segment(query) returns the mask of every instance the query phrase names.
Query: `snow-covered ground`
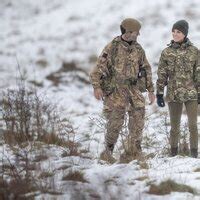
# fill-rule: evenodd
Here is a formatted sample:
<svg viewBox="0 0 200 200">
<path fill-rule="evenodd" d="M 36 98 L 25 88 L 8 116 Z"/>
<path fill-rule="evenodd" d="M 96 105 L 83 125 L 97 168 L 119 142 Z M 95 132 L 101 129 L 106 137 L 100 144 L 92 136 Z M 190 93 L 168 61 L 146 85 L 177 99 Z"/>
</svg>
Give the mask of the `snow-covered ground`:
<svg viewBox="0 0 200 200">
<path fill-rule="evenodd" d="M 200 39 L 199 35 L 200 27 L 200 5 L 198 0 L 185 1 L 181 0 L 148 0 L 126 0 L 122 1 L 110 0 L 54 0 L 50 1 L 44 0 L 20 0 L 16 1 L 8 0 L 1 0 L 0 5 L 0 36 L 1 40 L 0 51 L 0 84 L 1 92 L 7 88 L 14 86 L 19 75 L 17 63 L 19 63 L 21 72 L 26 78 L 28 82 L 34 82 L 40 85 L 39 92 L 44 93 L 62 108 L 62 116 L 68 118 L 72 123 L 77 133 L 77 141 L 81 143 L 83 148 L 89 148 L 90 159 L 86 159 L 74 157 L 66 158 L 59 156 L 59 149 L 52 148 L 52 153 L 57 158 L 48 160 L 51 164 L 52 170 L 65 163 L 71 164 L 70 169 L 82 170 L 88 183 L 60 182 L 60 174 L 67 174 L 69 169 L 57 172 L 56 184 L 60 186 L 58 190 L 64 192 L 56 199 L 143 199 L 147 200 L 160 199 L 200 199 L 200 172 L 193 171 L 200 167 L 200 160 L 181 156 L 171 158 L 164 154 L 167 144 L 167 132 L 169 132 L 169 126 L 164 126 L 164 116 L 163 112 L 167 111 L 167 106 L 163 109 L 157 108 L 156 104 L 149 106 L 146 94 L 144 94 L 147 101 L 146 112 L 148 116 L 143 136 L 151 141 L 152 147 L 148 148 L 144 141 L 143 147 L 146 155 L 153 153 L 152 157 L 148 158 L 145 162 L 148 167 L 143 168 L 140 162 L 135 160 L 127 164 L 120 164 L 108 165 L 98 160 L 99 153 L 103 150 L 104 130 L 98 127 L 101 117 L 102 102 L 96 101 L 93 95 L 92 87 L 88 83 L 89 79 L 87 74 L 95 64 L 95 60 L 102 49 L 112 38 L 120 34 L 119 27 L 121 21 L 126 17 L 131 17 L 139 19 L 142 25 L 139 41 L 144 48 L 147 56 L 152 66 L 154 82 L 156 81 L 156 75 L 157 65 L 161 51 L 171 40 L 171 28 L 174 22 L 180 19 L 186 19 L 190 24 L 189 37 L 196 46 L 200 48 Z M 192 186 L 197 190 L 197 194 L 183 193 L 174 192 L 168 195 L 162 196 L 151 195 L 147 193 L 150 182 L 158 183 L 169 178 L 179 183 L 183 183 Z M 43 196 L 46 200 L 54 197 L 49 194 L 43 194 L 36 197 L 40 200 Z M 113 155 L 119 158 L 120 148 L 120 141 Z M 182 117 L 182 129 L 187 121 L 186 116 Z M 76 66 L 76 70 L 65 68 L 64 63 L 69 67 Z M 53 81 L 50 75 L 57 76 L 57 82 Z"/>
</svg>

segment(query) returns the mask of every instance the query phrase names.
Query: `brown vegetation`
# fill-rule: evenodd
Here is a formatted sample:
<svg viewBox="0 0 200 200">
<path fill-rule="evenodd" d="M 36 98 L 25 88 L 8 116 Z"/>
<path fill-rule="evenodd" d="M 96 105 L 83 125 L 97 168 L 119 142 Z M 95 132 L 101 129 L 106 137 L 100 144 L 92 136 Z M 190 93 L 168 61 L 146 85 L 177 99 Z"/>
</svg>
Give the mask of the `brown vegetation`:
<svg viewBox="0 0 200 200">
<path fill-rule="evenodd" d="M 159 185 L 152 184 L 151 183 L 150 188 L 148 193 L 150 194 L 163 195 L 168 194 L 174 191 L 175 192 L 188 192 L 194 194 L 196 193 L 195 189 L 194 189 L 191 187 L 183 184 L 179 184 L 175 182 L 174 181 L 169 179 L 169 180 L 164 181 L 159 184 Z"/>
<path fill-rule="evenodd" d="M 69 181 L 83 182 L 84 183 L 88 182 L 84 177 L 83 173 L 79 171 L 71 171 L 65 176 L 64 176 L 62 180 Z"/>
</svg>

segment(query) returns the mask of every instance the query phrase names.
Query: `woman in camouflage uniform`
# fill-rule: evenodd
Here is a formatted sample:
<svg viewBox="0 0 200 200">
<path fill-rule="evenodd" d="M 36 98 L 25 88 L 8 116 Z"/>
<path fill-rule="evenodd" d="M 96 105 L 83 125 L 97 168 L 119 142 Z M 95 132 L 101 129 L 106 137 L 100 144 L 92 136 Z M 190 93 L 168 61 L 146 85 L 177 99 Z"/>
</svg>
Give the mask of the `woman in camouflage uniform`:
<svg viewBox="0 0 200 200">
<path fill-rule="evenodd" d="M 189 27 L 187 21 L 181 20 L 175 23 L 172 28 L 172 35 L 173 39 L 169 45 L 162 52 L 160 59 L 158 68 L 157 91 L 157 102 L 158 106 L 162 107 L 166 106 L 163 97 L 164 91 L 164 87 L 167 86 L 167 99 L 169 108 L 171 128 L 170 133 L 171 156 L 177 155 L 178 151 L 178 138 L 180 131 L 180 123 L 182 112 L 183 103 L 185 105 L 188 118 L 188 122 L 190 134 L 190 148 L 191 156 L 196 158 L 198 155 L 198 142 L 197 119 L 198 97 L 200 97 L 200 67 L 199 52 L 197 48 L 193 45 L 187 37 Z"/>
</svg>

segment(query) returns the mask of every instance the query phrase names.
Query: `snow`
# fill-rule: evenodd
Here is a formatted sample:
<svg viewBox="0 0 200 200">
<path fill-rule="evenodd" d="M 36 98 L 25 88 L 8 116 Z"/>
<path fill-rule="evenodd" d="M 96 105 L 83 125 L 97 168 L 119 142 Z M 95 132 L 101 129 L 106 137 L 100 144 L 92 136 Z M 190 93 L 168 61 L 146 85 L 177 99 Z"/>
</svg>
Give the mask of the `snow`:
<svg viewBox="0 0 200 200">
<path fill-rule="evenodd" d="M 104 123 L 101 116 L 102 102 L 94 100 L 92 86 L 82 82 L 75 77 L 76 74 L 86 79 L 85 75 L 80 72 L 70 73 L 61 73 L 61 81 L 57 87 L 49 80 L 45 79 L 48 75 L 59 70 L 64 62 L 73 62 L 88 73 L 95 64 L 89 58 L 98 56 L 104 46 L 119 34 L 119 24 L 126 17 L 135 17 L 143 23 L 139 38 L 139 42 L 141 43 L 152 66 L 154 83 L 156 79 L 156 73 L 158 60 L 161 52 L 171 40 L 171 28 L 174 22 L 180 19 L 186 19 L 190 24 L 189 37 L 198 48 L 200 44 L 199 32 L 200 28 L 199 13 L 200 5 L 198 0 L 185 1 L 181 0 L 149 0 L 127 0 L 121 1 L 109 0 L 54 0 L 50 1 L 44 0 L 20 0 L 16 1 L 8 0 L 2 0 L 0 4 L 0 36 L 1 40 L 0 51 L 0 84 L 1 92 L 8 88 L 14 87 L 19 76 L 17 61 L 19 62 L 21 71 L 27 78 L 27 82 L 33 80 L 43 83 L 43 87 L 38 89 L 40 93 L 45 93 L 49 99 L 61 107 L 61 116 L 70 119 L 77 133 L 77 140 L 81 143 L 82 147 L 90 150 L 89 155 L 90 159 L 75 157 L 61 157 L 62 150 L 57 147 L 49 147 L 49 160 L 43 162 L 43 169 L 49 168 L 56 171 L 55 180 L 57 188 L 64 193 L 55 197 L 59 199 L 75 199 L 77 191 L 81 192 L 77 198 L 92 199 L 96 197 L 100 199 L 143 199 L 147 200 L 168 199 L 177 200 L 200 199 L 200 172 L 193 171 L 200 167 L 200 160 L 184 156 L 169 157 L 162 152 L 167 146 L 167 133 L 169 133 L 169 124 L 165 127 L 163 123 L 164 117 L 163 113 L 168 111 L 167 105 L 163 110 L 155 105 L 149 107 L 146 95 L 146 114 L 148 118 L 143 136 L 147 136 L 154 141 L 154 146 L 148 148 L 143 144 L 145 154 L 155 153 L 155 157 L 147 159 L 148 169 L 142 169 L 139 161 L 134 160 L 128 164 L 122 164 L 118 163 L 110 165 L 98 160 L 100 152 L 104 149 L 104 127 L 97 127 L 100 122 Z M 168 195 L 162 196 L 151 195 L 147 193 L 149 189 L 148 182 L 159 183 L 170 178 L 178 183 L 182 183 L 192 186 L 197 190 L 197 194 L 174 192 Z M 83 171 L 84 176 L 89 183 L 73 183 L 61 180 L 64 174 L 68 173 L 71 168 Z M 51 199 L 54 195 L 46 194 L 39 194 L 35 199 Z M 118 158 L 121 151 L 119 141 L 113 154 Z M 60 170 L 55 170 L 65 164 L 70 165 L 70 169 Z M 182 115 L 182 130 L 187 122 L 187 117 Z M 46 65 L 37 64 L 41 61 L 46 61 Z M 140 177 L 148 177 L 143 180 L 136 180 Z M 169 123 L 169 115 L 166 120 Z"/>
</svg>

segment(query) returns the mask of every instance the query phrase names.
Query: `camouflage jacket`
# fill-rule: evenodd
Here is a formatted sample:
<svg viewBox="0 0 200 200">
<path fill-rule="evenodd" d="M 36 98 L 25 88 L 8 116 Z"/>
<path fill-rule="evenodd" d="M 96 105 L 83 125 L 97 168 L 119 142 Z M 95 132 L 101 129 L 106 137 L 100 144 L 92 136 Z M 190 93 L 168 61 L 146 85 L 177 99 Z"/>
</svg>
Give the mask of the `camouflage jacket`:
<svg viewBox="0 0 200 200">
<path fill-rule="evenodd" d="M 169 46 L 162 51 L 161 56 L 159 62 L 157 74 L 158 74 L 157 84 L 157 94 L 164 94 L 164 88 L 167 84 L 167 100 L 177 102 L 185 102 L 189 100 L 197 100 L 197 92 L 200 92 L 199 88 L 200 84 L 200 67 L 199 52 L 197 48 L 187 39 L 185 43 L 179 44 L 172 41 Z"/>
<path fill-rule="evenodd" d="M 128 81 L 126 80 L 131 80 L 132 82 L 137 81 L 138 77 L 139 67 L 142 66 L 146 71 L 146 87 L 149 92 L 153 92 L 154 90 L 152 80 L 152 76 L 151 67 L 148 62 L 146 58 L 145 53 L 143 49 L 139 43 L 134 42 L 130 45 L 126 42 L 122 40 L 120 36 L 118 36 L 105 47 L 102 52 L 97 61 L 97 63 L 90 75 L 91 82 L 94 88 L 101 88 L 101 81 L 102 76 L 109 76 L 112 80 L 107 84 L 114 84 L 114 87 L 123 87 Z"/>
</svg>

